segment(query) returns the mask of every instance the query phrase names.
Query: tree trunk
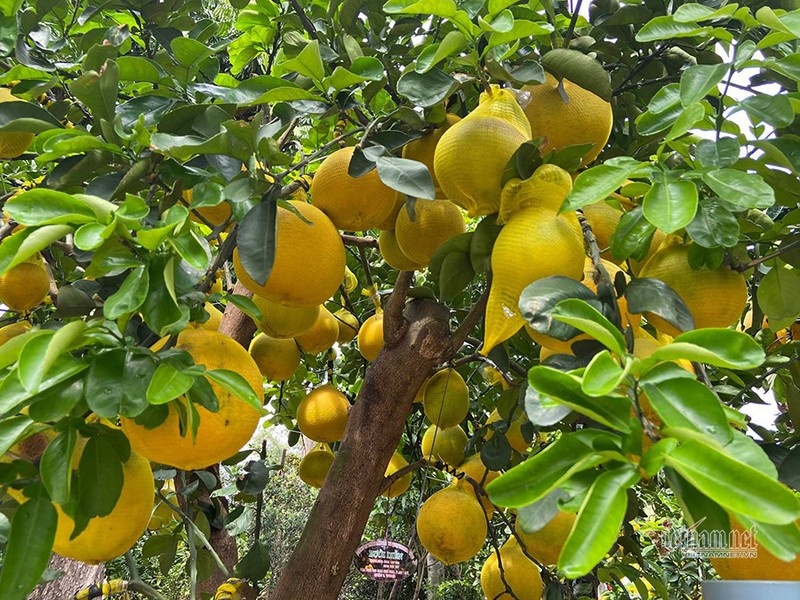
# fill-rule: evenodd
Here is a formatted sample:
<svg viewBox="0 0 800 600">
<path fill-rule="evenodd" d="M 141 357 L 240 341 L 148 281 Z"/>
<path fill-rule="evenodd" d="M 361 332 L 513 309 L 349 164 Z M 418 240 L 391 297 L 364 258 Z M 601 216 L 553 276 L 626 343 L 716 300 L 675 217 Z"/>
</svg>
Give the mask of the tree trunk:
<svg viewBox="0 0 800 600">
<path fill-rule="evenodd" d="M 57 579 L 34 589 L 26 600 L 40 600 L 67 599 L 71 598 L 80 590 L 95 584 L 100 584 L 105 577 L 105 569 L 104 564 L 92 565 L 53 554 L 47 568 L 62 572 L 61 576 Z"/>
<path fill-rule="evenodd" d="M 337 598 L 377 496 L 381 492 L 386 467 L 399 442 L 405 421 L 411 410 L 415 394 L 432 368 L 451 356 L 453 345 L 448 325 L 449 310 L 430 300 L 414 300 L 403 309 L 405 292 L 399 280 L 384 316 L 385 347 L 367 372 L 364 383 L 351 411 L 341 446 L 311 512 L 302 536 L 280 578 L 272 600 L 295 600 L 300 599 L 333 600 Z"/>
</svg>

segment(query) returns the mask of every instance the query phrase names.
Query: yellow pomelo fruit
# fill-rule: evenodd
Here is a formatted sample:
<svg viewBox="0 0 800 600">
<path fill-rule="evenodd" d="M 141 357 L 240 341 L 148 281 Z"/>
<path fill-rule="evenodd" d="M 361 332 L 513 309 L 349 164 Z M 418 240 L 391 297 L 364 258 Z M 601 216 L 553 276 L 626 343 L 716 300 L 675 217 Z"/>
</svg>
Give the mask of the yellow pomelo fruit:
<svg viewBox="0 0 800 600">
<path fill-rule="evenodd" d="M 341 344 L 348 343 L 356 337 L 360 328 L 360 324 L 356 316 L 347 310 L 343 308 L 333 314 L 337 321 L 338 329 L 337 343 Z"/>
<path fill-rule="evenodd" d="M 430 380 L 430 376 L 429 378 L 425 379 L 420 387 L 417 392 L 413 401 L 414 404 L 420 403 L 424 403 L 424 397 L 425 391 L 427 384 Z"/>
<path fill-rule="evenodd" d="M 520 454 L 524 454 L 527 450 L 530 444 L 525 438 L 521 430 L 522 426 L 527 422 L 527 418 L 525 414 L 518 410 L 516 417 L 512 420 L 504 434 L 510 446 Z M 503 420 L 496 408 L 487 419 L 486 425 Z M 485 437 L 486 441 L 494 435 L 494 430 L 489 430 Z"/>
<path fill-rule="evenodd" d="M 594 234 L 603 259 L 617 264 L 621 262 L 614 258 L 609 249 L 612 237 L 624 212 L 603 201 L 600 201 L 582 208 L 583 213 Z M 662 230 L 656 230 L 653 235 L 647 255 L 641 262 L 631 258 L 630 263 L 633 273 L 637 274 L 643 265 L 658 249 L 666 237 Z M 616 195 L 611 195 L 620 198 Z"/>
<path fill-rule="evenodd" d="M 469 409 L 469 391 L 463 377 L 454 369 L 448 368 L 437 372 L 429 380 L 425 388 L 424 397 L 424 411 L 427 418 L 433 423 L 441 428 L 452 427 L 459 424 L 466 416 Z"/>
<path fill-rule="evenodd" d="M 545 565 L 553 565 L 557 564 L 559 556 L 565 542 L 571 531 L 576 519 L 576 514 L 559 511 L 549 523 L 537 531 L 530 533 L 525 533 L 518 520 L 515 529 L 529 554 Z"/>
<path fill-rule="evenodd" d="M 579 341 L 593 339 L 589 334 L 580 334 L 569 340 L 560 340 L 538 332 L 525 323 L 524 327 L 530 338 L 538 344 L 557 354 L 573 354 L 572 345 Z M 637 314 L 632 314 L 627 310 L 627 299 L 623 296 L 617 299 L 622 319 L 623 328 L 627 328 L 629 324 L 636 333 L 640 328 L 641 322 L 641 316 Z M 595 280 L 595 269 L 591 258 L 585 257 L 584 270 L 582 283 L 597 294 L 597 284 Z M 624 273 L 620 267 L 609 261 L 601 259 L 613 283 L 618 273 Z M 626 280 L 630 279 L 626 276 Z"/>
<path fill-rule="evenodd" d="M 420 264 L 413 261 L 405 255 L 399 247 L 395 231 L 393 230 L 382 230 L 379 235 L 379 250 L 385 262 L 391 267 L 400 271 L 407 271 L 424 270 L 425 265 Z"/>
<path fill-rule="evenodd" d="M 423 163 L 428 169 L 432 177 L 437 197 L 442 197 L 442 190 L 435 173 L 434 162 L 436 146 L 441 138 L 447 130 L 461 120 L 460 116 L 453 114 L 447 114 L 445 122 L 430 133 L 420 138 L 413 140 L 404 146 L 402 152 L 402 157 Z"/>
<path fill-rule="evenodd" d="M 345 273 L 342 284 L 346 293 L 349 294 L 357 288 L 358 284 L 358 279 L 354 273 L 347 267 L 345 269 Z"/>
<path fill-rule="evenodd" d="M 255 294 L 284 305 L 311 307 L 321 304 L 335 293 L 344 278 L 345 260 L 345 249 L 339 233 L 328 217 L 316 207 L 306 203 L 289 201 L 304 219 L 282 207 L 277 208 L 277 243 L 272 271 L 265 285 L 258 285 L 244 269 L 239 259 L 238 248 L 234 250 L 233 260 L 237 275 L 242 283 Z"/>
<path fill-rule="evenodd" d="M 467 435 L 459 425 L 447 428 L 439 428 L 435 425 L 431 425 L 425 432 L 421 444 L 423 458 L 440 460 L 454 467 L 460 466 L 464 461 L 464 453 L 468 440 Z"/>
<path fill-rule="evenodd" d="M 257 324 L 258 328 L 266 334 L 275 338 L 293 338 L 310 330 L 317 320 L 321 307 L 317 305 L 309 307 L 302 307 L 286 306 L 259 296 L 254 295 L 252 299 L 261 312 L 262 318 Z"/>
<path fill-rule="evenodd" d="M 530 178 L 523 180 L 516 178 L 509 180 L 502 190 L 500 207 L 498 217 L 498 223 L 502 224 L 508 222 L 512 215 L 522 209 L 532 207 L 546 208 L 557 213 L 567 195 L 572 189 L 572 179 L 568 172 L 556 165 L 550 164 L 543 164 L 535 170 Z"/>
<path fill-rule="evenodd" d="M 0 277 L 0 304 L 5 304 L 11 311 L 22 312 L 30 310 L 40 305 L 48 294 L 50 285 L 50 278 L 44 265 L 28 262 L 24 262 L 14 267 Z"/>
<path fill-rule="evenodd" d="M 297 410 L 297 424 L 302 434 L 314 441 L 329 443 L 339 441 L 343 436 L 347 423 L 350 404 L 345 396 L 338 390 L 330 384 L 323 384 L 310 392 L 300 403 Z"/>
<path fill-rule="evenodd" d="M 658 349 L 669 343 L 655 338 L 643 329 L 641 329 L 635 333 L 633 355 L 637 358 L 643 359 L 648 358 Z M 673 361 L 681 367 L 689 372 L 694 373 L 694 368 L 691 362 L 685 359 L 679 359 Z M 671 341 L 671 337 L 666 338 Z"/>
<path fill-rule="evenodd" d="M 683 244 L 674 244 L 662 248 L 650 258 L 640 272 L 641 278 L 654 278 L 660 280 L 672 288 L 683 300 L 693 317 L 697 329 L 713 327 L 727 327 L 735 323 L 741 316 L 745 309 L 747 301 L 747 285 L 744 276 L 723 266 L 714 270 L 705 268 L 697 270 L 692 269 L 688 261 L 688 246 Z M 644 313 L 645 318 L 659 331 L 675 337 L 682 332 L 653 313 Z"/>
<path fill-rule="evenodd" d="M 417 200 L 415 204 L 415 221 L 411 220 L 407 210 L 401 210 L 397 217 L 395 232 L 396 239 L 401 251 L 411 260 L 421 265 L 427 266 L 431 257 L 439 246 L 452 237 L 465 231 L 465 222 L 460 209 L 448 200 Z"/>
<path fill-rule="evenodd" d="M 397 192 L 384 184 L 381 180 L 376 169 L 358 178 L 351 177 L 348 173 L 349 163 L 356 148 L 348 147 L 337 150 L 330 155 L 321 163 L 314 176 L 310 191 L 313 204 L 328 215 L 337 228 L 342 230 L 357 231 L 376 228 L 383 223 L 394 209 L 397 202 Z"/>
<path fill-rule="evenodd" d="M 27 150 L 34 138 L 34 134 L 30 132 L 24 132 L 4 131 L 0 133 L 0 159 L 14 159 L 21 155 Z M 8 88 L 0 88 L 0 103 L 4 102 L 17 101 L 22 102 L 23 100 L 13 95 Z"/>
<path fill-rule="evenodd" d="M 381 230 L 394 230 L 397 216 L 401 210 L 405 205 L 405 195 L 398 193 L 395 205 L 389 215 L 375 228 Z"/>
<path fill-rule="evenodd" d="M 401 495 L 409 489 L 412 479 L 412 473 L 408 472 L 396 481 L 386 490 L 381 494 L 388 498 L 393 498 Z M 390 460 L 385 473 L 386 478 L 409 465 L 408 461 L 399 452 L 395 452 Z"/>
<path fill-rule="evenodd" d="M 329 350 L 336 342 L 339 334 L 339 328 L 338 321 L 330 311 L 322 305 L 319 310 L 317 318 L 315 322 L 309 330 L 295 337 L 295 339 L 300 349 L 307 353 L 316 354 Z"/>
<path fill-rule="evenodd" d="M 516 539 L 512 536 L 499 550 L 499 560 L 497 552 L 492 552 L 482 566 L 480 580 L 484 597 L 490 600 L 540 600 L 543 592 L 543 584 L 538 566 L 524 554 Z M 504 570 L 501 577 L 500 564 Z M 508 593 L 508 587 L 514 595 Z"/>
<path fill-rule="evenodd" d="M 335 456 L 328 444 L 324 443 L 317 443 L 314 448 L 305 455 L 298 466 L 298 474 L 302 481 L 309 485 L 318 489 L 322 487 L 328 472 L 334 460 Z"/>
<path fill-rule="evenodd" d="M 191 205 L 193 191 L 189 189 L 183 191 L 182 196 L 190 210 L 190 219 L 195 222 L 203 224 L 207 224 L 214 228 L 218 227 L 228 220 L 232 214 L 230 205 L 227 201 L 214 206 L 206 206 L 193 209 Z M 226 233 L 232 229 L 234 222 L 231 222 L 224 230 Z"/>
<path fill-rule="evenodd" d="M 499 471 L 490 471 L 483 463 L 479 454 L 474 454 L 463 462 L 457 469 L 479 484 L 485 489 L 486 485 L 501 475 Z M 463 490 L 473 494 L 480 502 L 488 518 L 491 519 L 495 508 L 487 496 L 477 493 L 473 485 L 468 481 L 464 479 L 455 479 L 454 484 L 462 488 Z"/>
<path fill-rule="evenodd" d="M 202 323 L 190 322 L 188 326 L 195 328 L 200 328 L 213 331 L 217 331 L 221 322 L 224 314 L 219 310 L 210 302 L 206 302 L 204 306 L 205 311 L 209 314 L 209 318 Z"/>
<path fill-rule="evenodd" d="M 300 352 L 294 339 L 281 339 L 273 338 L 261 333 L 252 340 L 249 349 L 250 354 L 263 376 L 271 381 L 284 381 L 292 377 L 300 363 L 301 359 Z"/>
<path fill-rule="evenodd" d="M 485 541 L 488 529 L 484 512 L 480 504 L 475 497 L 456 486 L 449 486 L 433 494 L 423 503 L 417 517 L 416 528 L 422 546 L 443 564 L 450 565 L 471 559 L 479 552 Z"/>
<path fill-rule="evenodd" d="M 152 461 L 186 470 L 201 469 L 226 459 L 240 450 L 251 438 L 258 424 L 260 412 L 242 399 L 233 395 L 217 383 L 209 382 L 218 399 L 219 411 L 212 412 L 201 406 L 195 405 L 200 418 L 196 437 L 194 441 L 190 430 L 181 435 L 179 413 L 174 402 L 168 404 L 168 417 L 159 425 L 150 429 L 136 423 L 133 419 L 121 418 L 122 429 L 136 451 Z M 203 329 L 189 328 L 179 334 L 175 348 L 184 350 L 192 356 L 196 364 L 205 366 L 207 370 L 224 369 L 235 371 L 249 383 L 259 398 L 263 401 L 262 377 L 258 367 L 245 349 L 232 339 L 220 333 Z M 186 399 L 182 396 L 178 401 L 185 405 Z"/>
<path fill-rule="evenodd" d="M 157 497 L 155 506 L 149 522 L 146 529 L 153 531 L 159 530 L 168 525 L 174 520 L 180 520 L 180 515 L 173 510 L 168 504 Z M 175 491 L 174 480 L 168 479 L 163 485 L 160 491 L 169 501 L 176 505 L 178 504 Z"/>
<path fill-rule="evenodd" d="M 507 390 L 510 387 L 504 375 L 496 368 L 488 364 L 481 368 L 481 374 L 486 382 L 491 386 L 497 385 L 499 384 L 503 390 Z"/>
<path fill-rule="evenodd" d="M 498 344 L 510 338 L 523 326 L 524 322 L 519 312 L 518 304 L 522 290 L 535 281 L 550 276 L 559 275 L 579 280 L 583 271 L 584 255 L 582 232 L 576 216 L 572 212 L 557 216 L 552 210 L 541 208 L 526 208 L 516 213 L 499 233 L 492 251 L 491 262 L 493 277 L 486 309 L 484 345 L 480 352 L 484 357 Z"/>
<path fill-rule="evenodd" d="M 358 347 L 359 351 L 366 360 L 373 362 L 385 345 L 383 333 L 383 313 L 379 312 L 365 320 L 358 332 Z"/>
<path fill-rule="evenodd" d="M 593 147 L 586 154 L 582 162 L 582 166 L 589 164 L 599 155 L 609 138 L 612 129 L 613 117 L 611 104 L 591 92 L 566 79 L 563 80 L 563 87 L 569 101 L 565 102 L 558 89 L 558 81 L 550 74 L 546 72 L 546 81 L 542 84 L 522 87 L 524 91 L 530 92 L 531 98 L 524 111 L 530 123 L 532 139 L 544 137 L 544 142 L 541 149 L 542 154 L 574 145 L 593 143 Z"/>
<path fill-rule="evenodd" d="M 17 336 L 25 333 L 31 329 L 31 324 L 27 321 L 21 321 L 0 328 L 0 346 L 1 346 L 11 339 Z"/>
<path fill-rule="evenodd" d="M 445 197 L 466 210 L 469 217 L 484 215 L 498 211 L 500 204 L 502 175 L 508 162 L 522 143 L 531 139 L 530 125 L 517 101 L 513 91 L 492 86 L 491 91 L 482 93 L 478 107 L 467 116 L 447 129 L 436 146 L 434 160 L 435 174 Z"/>
<path fill-rule="evenodd" d="M 758 541 L 758 533 L 756 530 L 756 541 L 757 545 L 755 557 L 747 557 L 711 558 L 711 562 L 722 580 L 754 580 L 777 581 L 800 581 L 800 556 L 789 562 L 783 561 L 768 552 Z M 735 520 L 731 519 L 731 531 L 741 537 L 748 530 Z M 797 521 L 796 525 L 800 526 L 800 521 Z"/>
</svg>

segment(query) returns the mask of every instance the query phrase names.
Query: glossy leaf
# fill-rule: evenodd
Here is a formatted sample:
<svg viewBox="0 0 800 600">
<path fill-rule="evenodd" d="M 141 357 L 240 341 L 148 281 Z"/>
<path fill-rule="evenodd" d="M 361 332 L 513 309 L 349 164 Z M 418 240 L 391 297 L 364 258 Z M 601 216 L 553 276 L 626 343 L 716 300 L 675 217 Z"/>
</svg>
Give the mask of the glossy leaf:
<svg viewBox="0 0 800 600">
<path fill-rule="evenodd" d="M 623 334 L 601 313 L 595 308 L 584 301 L 579 299 L 570 298 L 559 302 L 550 312 L 552 317 L 587 333 L 618 355 L 623 356 L 626 351 L 626 343 Z"/>
<path fill-rule="evenodd" d="M 681 103 L 684 107 L 688 107 L 701 100 L 708 94 L 717 87 L 729 69 L 729 65 L 724 64 L 706 65 L 695 64 L 689 67 L 682 73 L 680 84 L 680 95 Z"/>
<path fill-rule="evenodd" d="M 702 179 L 719 197 L 723 205 L 735 211 L 747 210 L 752 208 L 765 209 L 775 204 L 775 194 L 773 190 L 759 175 L 728 168 L 721 168 L 702 174 Z"/>
<path fill-rule="evenodd" d="M 694 328 L 694 319 L 683 301 L 674 290 L 659 280 L 651 278 L 638 278 L 627 285 L 625 292 L 629 312 L 635 314 L 646 312 L 651 312 L 663 318 L 668 322 L 682 331 L 686 331 Z"/>
<path fill-rule="evenodd" d="M 591 396 L 603 396 L 611 393 L 619 386 L 626 375 L 627 371 L 622 368 L 613 358 L 608 350 L 604 350 L 594 356 L 584 372 L 581 381 L 581 387 L 583 392 Z"/>
<path fill-rule="evenodd" d="M 120 286 L 118 290 L 106 299 L 103 308 L 104 314 L 107 319 L 113 320 L 137 310 L 144 302 L 147 296 L 149 289 L 149 273 L 145 266 L 143 265 L 133 269 Z"/>
<path fill-rule="evenodd" d="M 763 364 L 765 357 L 764 350 L 753 338 L 744 333 L 728 329 L 716 328 L 708 328 L 684 333 L 675 338 L 673 343 L 660 347 L 651 356 L 660 360 L 670 360 L 685 359 L 704 363 L 724 368 L 743 369 L 753 369 Z"/>
<path fill-rule="evenodd" d="M 584 300 L 596 300 L 596 296 L 588 287 L 570 278 L 559 276 L 551 276 L 537 281 L 526 287 L 521 293 L 519 303 L 520 314 L 534 330 L 562 340 L 567 340 L 579 335 L 579 329 L 554 318 L 551 311 L 561 302 L 572 298 Z"/>
<path fill-rule="evenodd" d="M 151 404 L 164 404 L 183 395 L 191 388 L 194 383 L 194 376 L 189 375 L 166 362 L 162 362 L 156 369 L 150 382 L 146 393 L 147 401 Z"/>
<path fill-rule="evenodd" d="M 382 182 L 391 188 L 399 192 L 415 198 L 434 200 L 436 196 L 431 175 L 426 165 L 415 160 L 385 156 L 381 156 L 375 161 L 378 174 Z"/>
<path fill-rule="evenodd" d="M 69 428 L 59 433 L 47 446 L 43 454 L 39 465 L 41 480 L 52 500 L 58 504 L 65 504 L 69 501 L 72 481 L 72 460 L 77 441 L 77 430 Z"/>
<path fill-rule="evenodd" d="M 53 190 L 38 188 L 22 193 L 9 199 L 4 206 L 4 211 L 17 222 L 24 225 L 35 226 L 54 224 L 77 224 L 88 223 L 97 221 L 97 216 L 90 206 L 74 197 L 73 195 Z"/>
<path fill-rule="evenodd" d="M 671 233 L 688 225 L 694 217 L 698 207 L 698 193 L 696 185 L 690 181 L 667 181 L 665 177 L 663 181 L 655 181 L 650 189 L 644 197 L 643 210 L 645 217 L 654 225 L 666 233 Z"/>
<path fill-rule="evenodd" d="M 123 485 L 123 471 L 122 462 L 109 436 L 103 435 L 94 435 L 87 442 L 81 455 L 78 467 L 78 493 L 80 510 L 87 516 L 104 516 L 110 514 L 116 505 Z M 97 484 L 102 481 L 102 485 Z"/>
<path fill-rule="evenodd" d="M 277 212 L 278 208 L 276 202 L 267 200 L 262 202 L 249 211 L 245 216 L 239 228 L 237 239 L 240 260 L 248 275 L 259 285 L 264 285 L 269 277 L 273 267 L 277 237 Z"/>
<path fill-rule="evenodd" d="M 706 248 L 731 247 L 738 243 L 740 231 L 739 223 L 732 213 L 716 202 L 709 200 L 700 202 L 696 213 L 693 219 L 686 227 L 687 231 L 695 243 Z"/>
<path fill-rule="evenodd" d="M 0 424 L 0 455 L 4 455 L 17 441 L 20 437 L 33 423 L 32 419 L 25 415 L 18 415 L 5 418 Z"/>
<path fill-rule="evenodd" d="M 797 300 L 800 296 L 800 270 L 779 262 L 761 279 L 757 292 L 758 302 L 765 314 L 771 319 L 771 324 L 795 318 L 800 312 L 800 305 Z"/>
<path fill-rule="evenodd" d="M 262 406 L 263 390 L 255 391 L 245 379 L 237 372 L 225 369 L 215 369 L 204 372 L 206 377 L 221 386 L 232 395 L 245 402 L 261 412 Z"/>
<path fill-rule="evenodd" d="M 438 104 L 447 98 L 458 84 L 457 80 L 440 69 L 435 67 L 424 73 L 419 73 L 410 69 L 403 73 L 397 83 L 397 89 L 398 93 L 417 105 L 423 107 L 428 107 Z"/>
<path fill-rule="evenodd" d="M 593 167 L 580 173 L 576 179 L 572 190 L 566 198 L 560 210 L 561 213 L 577 210 L 582 207 L 596 202 L 605 198 L 622 186 L 627 180 L 633 177 L 646 164 L 628 157 L 618 157 L 607 160 L 604 164 Z"/>
</svg>

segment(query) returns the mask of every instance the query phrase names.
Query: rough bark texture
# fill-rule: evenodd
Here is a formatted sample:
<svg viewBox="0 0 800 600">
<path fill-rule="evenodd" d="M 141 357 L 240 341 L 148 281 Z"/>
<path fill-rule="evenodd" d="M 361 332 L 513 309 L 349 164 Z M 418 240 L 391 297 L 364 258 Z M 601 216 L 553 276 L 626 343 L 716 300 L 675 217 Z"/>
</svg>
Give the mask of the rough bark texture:
<svg viewBox="0 0 800 600">
<path fill-rule="evenodd" d="M 333 600 L 337 598 L 384 478 L 385 469 L 399 442 L 405 421 L 411 410 L 415 394 L 433 367 L 450 357 L 453 345 L 448 326 L 449 314 L 446 308 L 430 300 L 414 300 L 401 312 L 405 293 L 396 287 L 386 311 L 384 327 L 386 346 L 368 370 L 361 390 L 352 409 L 342 443 L 323 487 L 312 510 L 300 541 L 282 574 L 271 600 L 296 600 L 300 599 Z"/>
<path fill-rule="evenodd" d="M 52 554 L 48 568 L 62 572 L 62 574 L 58 579 L 38 587 L 28 596 L 27 600 L 48 600 L 72 598 L 76 592 L 93 584 L 100 584 L 105 577 L 105 564 L 91 565 Z"/>
</svg>

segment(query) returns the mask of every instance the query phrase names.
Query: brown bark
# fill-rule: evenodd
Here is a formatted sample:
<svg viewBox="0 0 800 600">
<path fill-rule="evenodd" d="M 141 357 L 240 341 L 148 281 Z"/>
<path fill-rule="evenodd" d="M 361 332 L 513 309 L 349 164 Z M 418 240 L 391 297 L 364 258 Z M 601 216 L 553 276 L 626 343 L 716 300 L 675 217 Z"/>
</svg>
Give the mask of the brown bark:
<svg viewBox="0 0 800 600">
<path fill-rule="evenodd" d="M 301 597 L 319 600 L 336 600 L 383 481 L 386 467 L 399 442 L 405 421 L 411 411 L 414 396 L 431 369 L 451 356 L 454 344 L 448 327 L 449 313 L 446 308 L 430 300 L 414 300 L 401 312 L 410 278 L 402 274 L 387 307 L 384 319 L 386 346 L 368 370 L 361 390 L 352 409 L 340 449 L 312 510 L 302 536 L 278 582 L 271 600 L 296 600 Z"/>
<path fill-rule="evenodd" d="M 93 584 L 98 584 L 102 582 L 105 576 L 105 564 L 92 565 L 52 554 L 48 568 L 62 572 L 61 576 L 57 579 L 34 589 L 26 600 L 52 600 L 58 598 L 72 598 L 76 592 Z"/>
</svg>

